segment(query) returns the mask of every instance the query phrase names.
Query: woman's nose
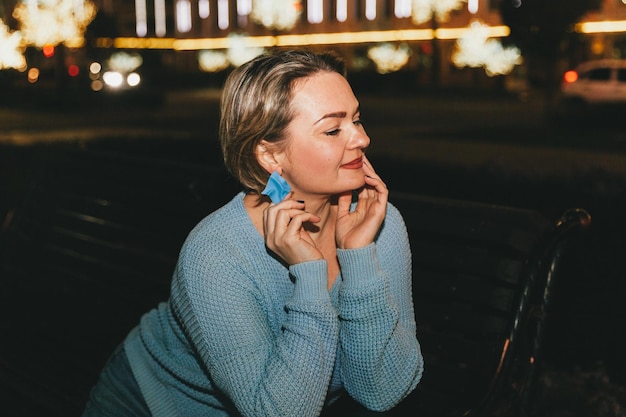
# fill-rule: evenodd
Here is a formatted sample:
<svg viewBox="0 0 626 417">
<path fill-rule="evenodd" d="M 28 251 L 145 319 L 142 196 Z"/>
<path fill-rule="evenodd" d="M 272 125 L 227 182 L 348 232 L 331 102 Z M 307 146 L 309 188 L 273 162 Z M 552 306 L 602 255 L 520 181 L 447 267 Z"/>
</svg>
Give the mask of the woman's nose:
<svg viewBox="0 0 626 417">
<path fill-rule="evenodd" d="M 356 148 L 366 148 L 368 147 L 370 143 L 370 139 L 368 135 L 363 131 L 359 131 L 355 132 L 351 140 L 351 147 Z"/>
</svg>

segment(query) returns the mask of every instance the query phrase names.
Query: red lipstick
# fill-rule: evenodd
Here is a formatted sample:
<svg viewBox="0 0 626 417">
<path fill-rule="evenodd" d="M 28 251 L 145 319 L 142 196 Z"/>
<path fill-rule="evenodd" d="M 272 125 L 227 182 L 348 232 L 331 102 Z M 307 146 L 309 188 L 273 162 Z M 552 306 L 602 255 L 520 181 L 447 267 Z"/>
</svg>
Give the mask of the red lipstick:
<svg viewBox="0 0 626 417">
<path fill-rule="evenodd" d="M 354 160 L 342 165 L 341 167 L 347 169 L 360 169 L 363 165 L 363 161 L 361 156 L 360 158 L 354 159 Z"/>
</svg>

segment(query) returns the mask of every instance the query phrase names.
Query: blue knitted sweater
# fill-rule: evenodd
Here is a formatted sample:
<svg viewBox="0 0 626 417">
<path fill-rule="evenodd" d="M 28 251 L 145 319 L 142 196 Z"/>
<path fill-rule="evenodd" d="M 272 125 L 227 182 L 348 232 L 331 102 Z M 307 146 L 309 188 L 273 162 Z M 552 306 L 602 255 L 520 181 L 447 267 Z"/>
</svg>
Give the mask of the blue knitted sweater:
<svg viewBox="0 0 626 417">
<path fill-rule="evenodd" d="M 288 268 L 269 252 L 247 213 L 243 203 L 243 193 L 239 193 L 233 200 L 201 221 L 190 234 L 182 248 L 173 277 L 170 299 L 143 316 L 139 324 L 126 338 L 125 347 L 132 370 L 154 417 L 194 416 L 316 416 L 344 391 L 368 408 L 378 410 L 390 409 L 415 388 L 421 377 L 423 362 L 416 334 L 411 292 L 411 261 L 406 228 L 398 211 L 390 205 L 382 228 L 375 242 L 364 248 L 337 251 L 342 272 L 331 289 L 327 290 L 327 268 L 325 260 L 300 263 Z"/>
</svg>

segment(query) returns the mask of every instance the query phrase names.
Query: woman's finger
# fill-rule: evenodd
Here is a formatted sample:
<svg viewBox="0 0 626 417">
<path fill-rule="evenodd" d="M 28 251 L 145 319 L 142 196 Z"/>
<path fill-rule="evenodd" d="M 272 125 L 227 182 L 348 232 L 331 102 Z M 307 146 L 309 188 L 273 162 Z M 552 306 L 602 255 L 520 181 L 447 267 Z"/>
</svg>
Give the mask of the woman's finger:
<svg viewBox="0 0 626 417">
<path fill-rule="evenodd" d="M 364 171 L 365 175 L 371 177 L 380 179 L 380 178 L 374 169 L 371 163 L 364 154 L 363 156 L 363 162 Z"/>
<path fill-rule="evenodd" d="M 376 177 L 366 176 L 365 181 L 367 186 L 363 188 L 369 191 L 374 191 L 378 193 L 381 193 L 386 194 L 388 191 L 386 184 L 384 182 L 380 177 Z"/>
<path fill-rule="evenodd" d="M 304 203 L 293 199 L 288 199 L 276 204 L 271 203 L 264 211 L 264 231 L 266 235 L 276 230 L 277 222 L 280 221 L 285 224 L 289 224 L 289 211 L 294 210 L 292 215 L 303 210 L 304 208 Z"/>
</svg>

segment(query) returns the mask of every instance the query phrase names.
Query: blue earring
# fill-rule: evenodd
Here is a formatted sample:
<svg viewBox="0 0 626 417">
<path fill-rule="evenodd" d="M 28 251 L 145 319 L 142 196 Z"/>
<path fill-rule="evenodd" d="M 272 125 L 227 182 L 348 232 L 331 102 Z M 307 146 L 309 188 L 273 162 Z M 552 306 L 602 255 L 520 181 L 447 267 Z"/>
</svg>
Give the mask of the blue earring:
<svg viewBox="0 0 626 417">
<path fill-rule="evenodd" d="M 280 202 L 290 193 L 291 189 L 289 185 L 283 177 L 276 171 L 274 171 L 269 178 L 269 179 L 265 188 L 262 192 L 263 195 L 269 196 L 273 203 L 277 204 Z"/>
</svg>

